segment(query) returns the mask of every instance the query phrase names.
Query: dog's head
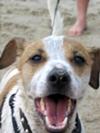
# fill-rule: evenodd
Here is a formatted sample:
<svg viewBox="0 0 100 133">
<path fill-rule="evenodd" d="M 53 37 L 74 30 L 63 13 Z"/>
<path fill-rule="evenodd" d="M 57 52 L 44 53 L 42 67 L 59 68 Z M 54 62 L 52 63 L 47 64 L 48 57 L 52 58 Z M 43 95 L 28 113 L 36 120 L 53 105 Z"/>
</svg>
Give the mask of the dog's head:
<svg viewBox="0 0 100 133">
<path fill-rule="evenodd" d="M 42 40 L 35 43 L 28 44 L 28 45 L 23 42 L 25 41 L 18 38 L 11 40 L 6 47 L 1 57 L 0 62 L 0 67 L 1 69 L 6 67 L 13 63 L 16 59 L 16 56 L 19 55 L 20 57 L 17 64 L 17 68 L 19 69 L 21 78 L 22 79 L 25 90 L 27 93 L 27 95 L 33 99 L 33 104 L 35 104 L 36 111 L 39 113 L 44 122 L 46 129 L 50 132 L 60 132 L 66 129 L 69 125 L 70 120 L 72 117 L 76 108 L 77 102 L 78 100 L 82 98 L 87 87 L 87 84 L 90 84 L 95 89 L 99 87 L 99 83 L 100 61 L 100 49 L 88 49 L 83 46 L 79 43 L 65 38 L 63 36 L 57 37 L 50 36 L 50 37 L 45 38 Z"/>
</svg>

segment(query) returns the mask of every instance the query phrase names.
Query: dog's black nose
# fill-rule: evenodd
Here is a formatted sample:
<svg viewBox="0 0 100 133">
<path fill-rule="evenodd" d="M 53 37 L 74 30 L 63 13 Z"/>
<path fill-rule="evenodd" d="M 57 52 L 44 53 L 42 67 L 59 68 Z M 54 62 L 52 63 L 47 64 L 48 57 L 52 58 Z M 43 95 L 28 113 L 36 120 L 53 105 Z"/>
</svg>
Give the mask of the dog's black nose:
<svg viewBox="0 0 100 133">
<path fill-rule="evenodd" d="M 59 88 L 60 87 L 64 87 L 70 83 L 70 76 L 66 70 L 62 69 L 55 68 L 49 73 L 48 77 L 48 81 L 50 86 Z"/>
</svg>

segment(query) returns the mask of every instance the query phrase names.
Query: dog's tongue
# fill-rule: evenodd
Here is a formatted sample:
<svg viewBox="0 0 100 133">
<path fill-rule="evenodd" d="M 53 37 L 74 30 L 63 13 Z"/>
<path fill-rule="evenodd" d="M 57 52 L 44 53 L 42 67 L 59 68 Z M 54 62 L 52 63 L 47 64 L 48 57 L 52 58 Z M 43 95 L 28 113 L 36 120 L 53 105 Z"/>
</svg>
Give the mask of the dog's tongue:
<svg viewBox="0 0 100 133">
<path fill-rule="evenodd" d="M 47 115 L 48 119 L 51 125 L 57 126 L 61 124 L 64 120 L 65 119 L 67 106 L 66 97 L 63 97 L 59 99 L 56 99 L 56 100 L 50 97 L 47 97 L 45 100 Z"/>
</svg>

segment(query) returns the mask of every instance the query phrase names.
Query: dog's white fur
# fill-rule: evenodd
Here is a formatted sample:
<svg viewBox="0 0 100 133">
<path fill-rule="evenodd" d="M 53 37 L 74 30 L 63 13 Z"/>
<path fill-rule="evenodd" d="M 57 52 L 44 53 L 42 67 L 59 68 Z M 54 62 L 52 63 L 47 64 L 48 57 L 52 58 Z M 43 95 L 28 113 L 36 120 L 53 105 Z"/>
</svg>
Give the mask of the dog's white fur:
<svg viewBox="0 0 100 133">
<path fill-rule="evenodd" d="M 73 65 L 71 65 L 71 64 L 68 57 L 66 57 L 65 49 L 67 49 L 68 48 L 64 48 L 64 37 L 62 36 L 54 36 L 59 34 L 63 34 L 63 29 L 62 20 L 60 17 L 59 11 L 57 11 L 57 14 L 55 24 L 53 28 L 53 35 L 45 38 L 41 40 L 41 44 L 44 50 L 48 56 L 48 60 L 46 60 L 45 65 L 41 65 L 38 69 L 38 66 L 34 66 L 36 70 L 33 70 L 33 66 L 29 63 L 27 63 L 30 59 L 30 53 L 34 54 L 34 50 L 33 51 L 31 47 L 27 47 L 28 51 L 28 53 L 26 49 L 22 55 L 21 58 L 18 62 L 18 66 L 14 69 L 11 70 L 7 72 L 1 82 L 0 86 L 2 91 L 6 86 L 12 77 L 16 75 L 19 75 L 19 77 L 16 82 L 16 83 L 6 95 L 6 98 L 3 106 L 2 113 L 1 117 L 2 117 L 1 121 L 2 125 L 1 128 L 0 133 L 5 133 L 9 132 L 10 133 L 14 133 L 14 131 L 12 123 L 11 113 L 11 109 L 9 105 L 9 100 L 12 94 L 16 93 L 16 95 L 14 99 L 14 114 L 13 114 L 16 119 L 18 126 L 20 130 L 20 133 L 24 133 L 25 132 L 21 123 L 21 121 L 19 113 L 19 109 L 21 108 L 25 115 L 31 128 L 32 132 L 33 133 L 47 133 L 49 132 L 45 129 L 44 124 L 37 112 L 33 100 L 38 97 L 44 97 L 53 93 L 47 88 L 47 79 L 48 75 L 55 67 L 61 69 L 65 68 L 70 76 L 71 80 L 70 88 L 67 93 L 67 90 L 61 93 L 73 99 L 77 99 L 78 100 L 82 98 L 86 89 L 86 87 L 89 81 L 90 74 L 91 68 L 91 64 L 92 60 L 85 48 L 84 56 L 86 53 L 86 55 L 85 59 L 89 61 L 84 69 L 85 72 L 83 74 L 80 69 L 79 72 L 75 70 Z M 77 105 L 76 108 L 74 112 L 72 117 L 71 117 L 69 122 L 69 126 L 66 130 L 65 133 L 71 133 L 75 127 L 75 121 L 77 110 Z M 50 12 L 52 23 L 53 23 L 54 14 L 54 10 L 56 5 L 56 0 L 48 0 L 48 5 Z M 34 49 L 37 44 L 29 44 L 32 45 Z M 80 133 L 85 133 L 83 126 L 82 127 L 82 132 Z M 75 47 L 72 43 L 72 47 Z M 27 57 L 27 61 L 25 61 L 26 59 Z M 69 52 L 71 51 L 66 51 Z M 78 73 L 80 72 L 81 74 Z M 27 133 L 27 129 L 26 132 Z"/>
<path fill-rule="evenodd" d="M 57 2 L 57 0 L 49 0 L 47 1 L 48 3 L 48 9 L 50 14 L 52 27 L 53 28 L 52 33 L 52 35 L 63 35 L 63 18 L 61 18 L 60 11 L 59 10 L 59 6 L 57 12 L 56 13 L 56 17 L 55 14 L 55 10 Z M 54 19 L 54 17 L 55 17 L 55 18 Z M 53 24 L 54 24 L 54 25 L 53 26 Z M 58 29 L 58 27 L 59 27 L 59 28 Z"/>
</svg>

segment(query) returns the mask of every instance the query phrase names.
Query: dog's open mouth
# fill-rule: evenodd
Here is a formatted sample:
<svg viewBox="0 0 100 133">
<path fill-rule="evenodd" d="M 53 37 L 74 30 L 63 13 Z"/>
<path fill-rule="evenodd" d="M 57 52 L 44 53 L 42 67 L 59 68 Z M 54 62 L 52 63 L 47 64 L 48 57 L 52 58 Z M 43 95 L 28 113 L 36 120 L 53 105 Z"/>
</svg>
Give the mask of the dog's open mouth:
<svg viewBox="0 0 100 133">
<path fill-rule="evenodd" d="M 45 123 L 46 129 L 50 132 L 62 132 L 67 128 L 69 119 L 70 119 L 71 115 L 72 115 L 76 105 L 76 100 L 73 100 L 63 95 L 52 95 L 42 98 L 36 98 L 35 101 L 36 109 L 41 116 L 42 116 Z"/>
</svg>

